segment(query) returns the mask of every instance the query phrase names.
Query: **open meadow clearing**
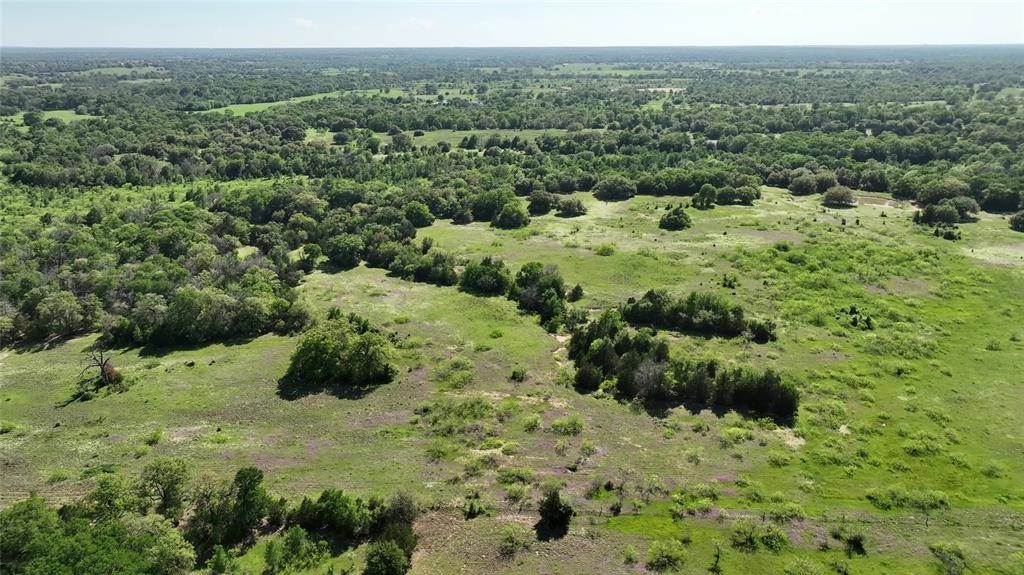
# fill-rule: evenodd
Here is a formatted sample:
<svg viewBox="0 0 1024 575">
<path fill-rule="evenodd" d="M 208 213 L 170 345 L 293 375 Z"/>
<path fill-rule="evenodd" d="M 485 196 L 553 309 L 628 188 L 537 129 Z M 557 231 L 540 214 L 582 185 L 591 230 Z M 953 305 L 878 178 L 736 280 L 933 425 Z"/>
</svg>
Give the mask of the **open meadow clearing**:
<svg viewBox="0 0 1024 575">
<path fill-rule="evenodd" d="M 1024 189 L 1020 49 L 1004 48 L 438 49 L 13 52 L 0 87 L 0 546 L 3 573 L 278 574 L 620 573 L 923 574 L 1020 575 L 1024 565 Z"/>
</svg>

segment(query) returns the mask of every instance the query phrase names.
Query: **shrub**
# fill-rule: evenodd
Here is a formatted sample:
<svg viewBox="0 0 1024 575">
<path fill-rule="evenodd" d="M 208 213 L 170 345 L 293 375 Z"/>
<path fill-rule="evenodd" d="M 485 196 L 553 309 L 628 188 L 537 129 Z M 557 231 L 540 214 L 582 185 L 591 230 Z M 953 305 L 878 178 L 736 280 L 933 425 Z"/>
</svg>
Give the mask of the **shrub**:
<svg viewBox="0 0 1024 575">
<path fill-rule="evenodd" d="M 692 225 L 689 216 L 682 206 L 676 206 L 662 216 L 659 222 L 660 228 L 672 231 L 676 231 L 688 228 Z"/>
<path fill-rule="evenodd" d="M 296 381 L 324 385 L 364 386 L 389 382 L 398 372 L 392 363 L 393 347 L 386 337 L 369 327 L 356 316 L 345 319 L 328 321 L 307 331 L 302 337 L 292 355 L 287 376 Z"/>
<path fill-rule="evenodd" d="M 484 258 L 479 262 L 470 262 L 461 275 L 459 283 L 461 289 L 482 295 L 489 296 L 502 295 L 507 292 L 512 284 L 511 273 L 502 261 L 488 256 Z"/>
<path fill-rule="evenodd" d="M 523 430 L 527 432 L 535 432 L 540 428 L 541 424 L 541 418 L 538 414 L 533 414 L 524 418 L 523 423 Z"/>
<path fill-rule="evenodd" d="M 528 548 L 530 542 L 529 535 L 521 525 L 515 524 L 509 524 L 502 529 L 501 538 L 499 544 L 499 554 L 503 557 L 509 558 L 513 557 L 521 550 Z"/>
<path fill-rule="evenodd" d="M 403 575 L 408 571 L 409 562 L 403 550 L 393 541 L 386 540 L 379 542 L 371 543 L 367 549 L 366 558 L 366 565 L 362 575 Z"/>
<path fill-rule="evenodd" d="M 1012 215 L 1009 219 L 1009 225 L 1010 229 L 1016 231 L 1020 232 L 1024 232 L 1024 209 Z"/>
<path fill-rule="evenodd" d="M 571 218 L 581 216 L 587 214 L 587 209 L 581 200 L 574 198 L 566 198 L 568 199 L 563 199 L 558 202 L 558 209 L 557 216 L 565 218 Z"/>
<path fill-rule="evenodd" d="M 909 490 L 900 486 L 895 486 L 882 489 L 874 489 L 869 491 L 865 497 L 876 507 L 882 510 L 903 509 L 910 508 L 924 511 L 949 508 L 948 498 L 944 492 L 929 490 Z"/>
<path fill-rule="evenodd" d="M 845 186 L 839 185 L 831 187 L 823 194 L 822 203 L 827 206 L 836 207 L 850 207 L 857 204 L 852 190 Z"/>
<path fill-rule="evenodd" d="M 503 206 L 492 222 L 491 226 L 503 229 L 515 229 L 524 227 L 528 225 L 530 220 L 529 215 L 518 201 L 513 200 Z"/>
<path fill-rule="evenodd" d="M 680 541 L 672 539 L 666 540 L 658 540 L 653 542 L 648 549 L 647 558 L 644 566 L 649 570 L 657 572 L 675 571 L 681 568 L 685 563 L 687 556 L 686 550 Z"/>
<path fill-rule="evenodd" d="M 535 216 L 543 215 L 549 213 L 555 206 L 559 204 L 558 198 L 552 193 L 540 190 L 535 190 L 530 194 L 528 206 L 528 211 L 530 215 Z"/>
<path fill-rule="evenodd" d="M 582 418 L 575 414 L 571 414 L 557 419 L 552 422 L 551 427 L 554 432 L 560 435 L 573 436 L 579 435 L 583 431 L 584 425 Z"/>
<path fill-rule="evenodd" d="M 817 563 L 805 558 L 796 558 L 788 564 L 783 571 L 784 575 L 822 575 L 823 571 Z"/>
<path fill-rule="evenodd" d="M 612 256 L 615 252 L 615 245 L 610 243 L 603 243 L 595 248 L 595 253 L 600 256 Z"/>
</svg>

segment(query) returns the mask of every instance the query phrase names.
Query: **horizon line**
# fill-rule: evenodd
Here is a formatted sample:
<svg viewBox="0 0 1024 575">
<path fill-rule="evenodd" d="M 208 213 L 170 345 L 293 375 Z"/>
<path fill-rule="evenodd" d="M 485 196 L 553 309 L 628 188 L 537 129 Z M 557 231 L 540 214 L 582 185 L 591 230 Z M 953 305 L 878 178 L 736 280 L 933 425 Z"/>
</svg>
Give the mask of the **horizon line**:
<svg viewBox="0 0 1024 575">
<path fill-rule="evenodd" d="M 447 45 L 425 46 L 390 46 L 386 45 L 364 46 L 141 46 L 119 45 L 60 46 L 50 45 L 0 45 L 0 49 L 76 50 L 101 49 L 150 50 L 341 50 L 386 50 L 477 49 L 550 49 L 554 48 L 599 49 L 632 48 L 671 48 L 676 49 L 699 48 L 896 48 L 919 47 L 1024 47 L 1024 41 L 1008 43 L 1003 42 L 953 43 L 911 43 L 843 44 L 696 44 L 688 45 L 656 44 L 646 45 L 634 44 L 612 45 Z"/>
</svg>

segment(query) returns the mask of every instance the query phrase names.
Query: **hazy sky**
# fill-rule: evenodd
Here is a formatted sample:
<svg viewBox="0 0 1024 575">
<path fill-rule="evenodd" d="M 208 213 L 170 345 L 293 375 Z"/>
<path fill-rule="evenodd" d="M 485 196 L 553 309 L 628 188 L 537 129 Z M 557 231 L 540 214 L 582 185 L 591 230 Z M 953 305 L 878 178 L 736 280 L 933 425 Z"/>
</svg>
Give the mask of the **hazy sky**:
<svg viewBox="0 0 1024 575">
<path fill-rule="evenodd" d="M 747 0 L 575 1 L 520 2 L 491 0 L 453 2 L 212 0 L 0 0 L 0 46 L 258 47 L 595 46 L 650 45 L 935 44 L 1024 43 L 1024 0 L 934 0 L 782 1 L 756 2 Z"/>
</svg>

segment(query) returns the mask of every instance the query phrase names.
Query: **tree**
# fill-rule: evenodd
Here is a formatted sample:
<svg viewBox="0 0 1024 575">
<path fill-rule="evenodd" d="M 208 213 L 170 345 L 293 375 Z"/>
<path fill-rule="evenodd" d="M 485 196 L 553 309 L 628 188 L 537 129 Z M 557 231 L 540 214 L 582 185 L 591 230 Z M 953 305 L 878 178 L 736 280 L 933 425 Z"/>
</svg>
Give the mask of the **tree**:
<svg viewBox="0 0 1024 575">
<path fill-rule="evenodd" d="M 391 147 L 394 152 L 406 152 L 412 150 L 413 146 L 413 142 L 412 137 L 405 133 L 400 132 L 392 135 L 392 142 Z"/>
<path fill-rule="evenodd" d="M 692 202 L 693 206 L 698 209 L 708 209 L 713 207 L 717 199 L 718 190 L 712 185 L 705 182 L 694 196 Z"/>
<path fill-rule="evenodd" d="M 144 556 L 152 563 L 148 573 L 155 575 L 188 575 L 195 566 L 196 554 L 192 546 L 185 540 L 180 531 L 173 526 L 168 520 L 154 515 L 147 516 L 133 516 L 125 520 L 125 526 L 130 538 L 126 543 L 131 544 L 135 540 L 145 549 Z"/>
<path fill-rule="evenodd" d="M 65 291 L 60 291 L 42 298 L 36 309 L 36 319 L 33 325 L 34 330 L 42 337 L 49 337 L 53 336 L 60 337 L 70 335 L 83 327 L 84 316 L 82 306 L 72 293 Z"/>
<path fill-rule="evenodd" d="M 422 202 L 414 200 L 406 204 L 404 210 L 405 217 L 417 228 L 428 227 L 434 222 L 434 217 L 429 208 Z"/>
<path fill-rule="evenodd" d="M 538 534 L 543 538 L 561 538 L 567 532 L 569 524 L 575 512 L 572 506 L 561 499 L 559 485 L 545 485 L 544 490 L 544 495 L 539 504 L 538 508 L 540 519 L 537 525 Z"/>
<path fill-rule="evenodd" d="M 632 197 L 636 194 L 636 185 L 630 180 L 620 175 L 613 175 L 600 180 L 593 189 L 594 196 L 598 199 L 605 201 L 619 201 L 628 199 Z"/>
<path fill-rule="evenodd" d="M 232 511 L 232 527 L 240 539 L 257 527 L 262 519 L 267 515 L 270 499 L 263 485 L 264 473 L 259 469 L 251 466 L 239 469 L 236 473 L 233 483 L 235 498 Z"/>
<path fill-rule="evenodd" d="M 361 334 L 351 320 L 344 319 L 328 321 L 307 331 L 302 337 L 292 355 L 288 373 L 289 378 L 303 382 L 321 385 L 365 386 L 385 383 L 391 380 L 397 372 L 391 362 L 393 353 L 391 344 L 383 335 L 371 330 L 364 330 Z"/>
<path fill-rule="evenodd" d="M 362 575 L 403 575 L 408 571 L 409 563 L 404 551 L 391 539 L 369 544 L 366 555 L 366 565 Z"/>
<path fill-rule="evenodd" d="M 1010 229 L 1020 232 L 1024 232 L 1024 209 L 1012 215 L 1009 219 L 1009 225 Z"/>
<path fill-rule="evenodd" d="M 691 227 L 691 221 L 688 215 L 682 206 L 676 206 L 664 214 L 659 221 L 660 228 L 672 231 L 677 231 Z"/>
<path fill-rule="evenodd" d="M 95 383 L 94 388 L 102 388 L 107 387 L 120 391 L 123 380 L 122 374 L 115 369 L 110 358 L 102 349 L 97 350 L 93 349 L 90 353 L 86 366 L 79 375 L 80 376 L 90 369 L 96 369 L 97 373 L 93 381 Z M 84 380 L 79 386 L 88 386 L 88 380 Z"/>
<path fill-rule="evenodd" d="M 352 234 L 341 234 L 327 239 L 324 243 L 323 248 L 324 253 L 332 264 L 342 269 L 348 269 L 356 266 L 362 258 L 365 248 L 363 240 L 360 236 Z"/>
<path fill-rule="evenodd" d="M 557 197 L 552 193 L 541 190 L 535 190 L 530 193 L 528 207 L 529 214 L 535 216 L 543 215 L 549 213 L 558 203 Z"/>
<path fill-rule="evenodd" d="M 491 226 L 503 229 L 515 229 L 524 227 L 528 225 L 530 220 L 529 216 L 526 211 L 518 201 L 514 200 L 504 205 L 492 222 Z"/>
<path fill-rule="evenodd" d="M 179 520 L 184 508 L 186 490 L 192 475 L 191 465 L 184 459 L 173 457 L 162 457 L 151 462 L 144 467 L 140 475 L 140 483 L 144 495 L 155 501 L 157 512 L 172 520 Z"/>
<path fill-rule="evenodd" d="M 830 187 L 823 195 L 822 202 L 825 206 L 835 207 L 850 207 L 856 205 L 856 200 L 852 190 L 846 186 L 839 185 Z"/>
<path fill-rule="evenodd" d="M 489 296 L 501 295 L 507 293 L 512 283 L 511 273 L 502 261 L 489 256 L 484 258 L 479 262 L 469 262 L 461 275 L 459 283 L 461 288 L 466 291 Z"/>
<path fill-rule="evenodd" d="M 789 191 L 796 195 L 800 196 L 813 194 L 818 191 L 818 182 L 813 174 L 804 174 L 793 179 L 788 186 Z"/>
</svg>

